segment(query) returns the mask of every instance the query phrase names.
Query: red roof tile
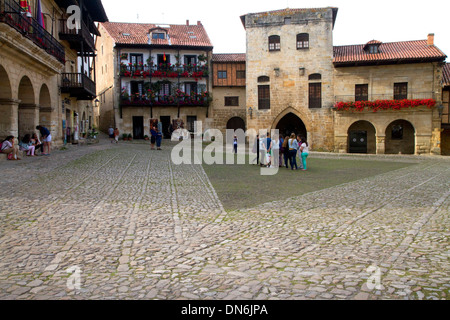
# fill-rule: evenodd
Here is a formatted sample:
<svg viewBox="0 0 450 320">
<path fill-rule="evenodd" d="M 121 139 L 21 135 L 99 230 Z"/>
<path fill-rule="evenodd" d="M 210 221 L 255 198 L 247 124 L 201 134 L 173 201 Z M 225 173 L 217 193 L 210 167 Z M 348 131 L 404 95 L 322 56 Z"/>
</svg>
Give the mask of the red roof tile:
<svg viewBox="0 0 450 320">
<path fill-rule="evenodd" d="M 163 25 L 159 26 L 155 24 L 127 23 L 106 22 L 102 24 L 117 44 L 147 45 L 149 44 L 156 45 L 179 46 L 208 47 L 212 48 L 212 44 L 203 25 L 199 24 L 195 25 Z M 149 33 L 151 29 L 159 29 L 167 30 L 168 38 L 164 39 L 150 39 L 152 43 L 149 43 Z"/>
<path fill-rule="evenodd" d="M 246 54 L 213 54 L 212 62 L 246 62 Z"/>
<path fill-rule="evenodd" d="M 450 86 L 450 63 L 446 63 L 443 68 L 443 86 Z"/>
<path fill-rule="evenodd" d="M 337 46 L 334 47 L 334 57 L 333 62 L 336 66 L 345 65 L 383 63 L 415 62 L 430 61 L 444 61 L 447 57 L 441 50 L 435 46 L 427 46 L 427 40 L 420 40 L 418 41 L 410 41 L 386 43 L 381 43 L 379 46 L 379 53 L 371 54 L 363 49 L 367 45 L 359 45 Z"/>
</svg>

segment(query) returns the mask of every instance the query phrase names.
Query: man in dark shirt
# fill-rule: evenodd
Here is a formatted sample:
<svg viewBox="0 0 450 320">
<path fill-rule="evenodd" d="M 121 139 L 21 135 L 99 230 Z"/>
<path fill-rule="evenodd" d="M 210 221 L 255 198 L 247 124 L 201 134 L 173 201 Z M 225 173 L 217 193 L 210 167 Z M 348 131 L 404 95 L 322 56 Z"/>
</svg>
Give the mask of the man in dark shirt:
<svg viewBox="0 0 450 320">
<path fill-rule="evenodd" d="M 49 130 L 47 128 L 40 125 L 39 125 L 35 128 L 40 131 L 43 141 L 44 145 L 44 149 L 42 155 L 50 155 L 51 142 L 52 140 L 51 134 Z M 46 146 L 47 148 L 47 154 L 46 151 Z"/>
</svg>

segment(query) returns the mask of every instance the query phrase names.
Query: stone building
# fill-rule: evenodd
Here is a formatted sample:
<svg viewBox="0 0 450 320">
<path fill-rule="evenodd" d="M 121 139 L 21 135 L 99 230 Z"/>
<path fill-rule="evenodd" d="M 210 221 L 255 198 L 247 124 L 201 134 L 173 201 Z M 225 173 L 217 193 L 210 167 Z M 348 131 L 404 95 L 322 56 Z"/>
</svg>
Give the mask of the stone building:
<svg viewBox="0 0 450 320">
<path fill-rule="evenodd" d="M 97 74 L 101 84 L 98 89 L 99 100 L 101 101 L 101 130 L 106 131 L 110 125 L 118 128 L 121 133 L 131 134 L 134 138 L 141 139 L 150 134 L 150 123 L 161 122 L 165 138 L 169 136 L 170 128 L 182 127 L 194 132 L 194 121 L 202 121 L 204 127 L 210 126 L 212 122 L 210 106 L 210 97 L 211 86 L 210 67 L 213 48 L 205 29 L 199 20 L 194 26 L 187 21 L 185 25 L 170 25 L 123 23 L 102 23 L 99 27 L 102 37 L 98 38 L 96 45 L 99 52 Z"/>
<path fill-rule="evenodd" d="M 434 45 L 434 35 L 430 34 L 426 40 L 385 43 L 373 40 L 361 45 L 343 46 L 333 46 L 333 31 L 338 9 L 331 7 L 312 9 L 290 9 L 248 14 L 241 17 L 247 36 L 246 71 L 247 129 L 279 129 L 282 134 L 294 132 L 308 138 L 313 150 L 320 151 L 390 154 L 440 154 L 441 123 L 438 108 L 442 103 L 442 70 L 446 55 Z"/>
<path fill-rule="evenodd" d="M 440 111 L 441 123 L 442 128 L 441 131 L 441 151 L 442 155 L 450 155 L 450 64 L 446 63 L 443 68 L 443 78 L 442 83 L 443 87 L 442 96 L 442 107 Z"/>
<path fill-rule="evenodd" d="M 95 53 L 94 38 L 98 34 L 94 21 L 108 21 L 101 0 L 86 1 L 38 0 L 27 1 L 9 0 L 0 0 L 0 115 L 0 138 L 10 135 L 22 137 L 26 134 L 36 132 L 35 127 L 40 124 L 49 128 L 52 134 L 54 146 L 64 142 L 67 127 L 77 128 L 79 134 L 92 125 L 93 106 L 92 101 L 96 92 L 91 70 L 93 57 Z M 72 12 L 66 13 L 69 5 L 75 5 L 81 8 L 79 24 L 73 26 L 69 21 L 72 17 Z M 37 13 L 39 1 L 42 14 Z"/>
<path fill-rule="evenodd" d="M 212 109 L 213 127 L 223 132 L 227 129 L 241 129 L 246 130 L 247 111 L 246 104 L 246 54 L 213 54 L 212 64 L 213 94 Z"/>
</svg>

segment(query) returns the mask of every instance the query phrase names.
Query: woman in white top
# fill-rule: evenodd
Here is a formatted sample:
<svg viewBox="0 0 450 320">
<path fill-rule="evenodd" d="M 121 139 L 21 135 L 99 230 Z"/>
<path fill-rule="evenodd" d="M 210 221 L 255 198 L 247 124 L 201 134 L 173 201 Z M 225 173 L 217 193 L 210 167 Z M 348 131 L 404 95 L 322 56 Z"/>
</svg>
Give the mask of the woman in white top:
<svg viewBox="0 0 450 320">
<path fill-rule="evenodd" d="M 301 151 L 301 156 L 303 165 L 303 169 L 301 170 L 306 171 L 307 169 L 306 160 L 309 154 L 309 146 L 307 140 L 304 138 L 302 138 L 300 149 Z"/>
</svg>

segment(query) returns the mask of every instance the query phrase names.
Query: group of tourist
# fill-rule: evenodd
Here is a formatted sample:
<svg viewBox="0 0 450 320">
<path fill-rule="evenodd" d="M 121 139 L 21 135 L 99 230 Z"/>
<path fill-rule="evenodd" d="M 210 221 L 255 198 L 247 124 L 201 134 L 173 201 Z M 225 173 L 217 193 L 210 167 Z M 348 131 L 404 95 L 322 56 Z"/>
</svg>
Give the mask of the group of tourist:
<svg viewBox="0 0 450 320">
<path fill-rule="evenodd" d="M 117 144 L 119 140 L 120 130 L 119 132 L 118 128 L 113 129 L 111 126 L 108 130 L 108 133 L 111 143 L 115 143 Z"/>
<path fill-rule="evenodd" d="M 46 128 L 40 125 L 35 128 L 40 132 L 42 138 L 42 142 L 36 133 L 30 134 L 26 134 L 16 145 L 14 136 L 8 136 L 1 144 L 1 153 L 7 154 L 8 160 L 21 160 L 19 155 L 19 151 L 26 151 L 27 156 L 33 157 L 37 155 L 35 151 L 40 150 L 42 155 L 46 156 L 50 155 L 50 151 L 52 138 L 50 131 Z"/>
<path fill-rule="evenodd" d="M 266 137 L 260 137 L 258 134 L 253 147 L 253 153 L 256 153 L 256 158 L 252 161 L 261 166 L 272 167 L 285 167 L 292 170 L 299 170 L 307 171 L 307 165 L 306 160 L 309 155 L 309 145 L 306 138 L 300 136 L 293 133 L 289 136 L 280 135 L 271 139 L 269 132 Z M 297 156 L 300 161 L 299 167 L 297 164 Z"/>
</svg>

